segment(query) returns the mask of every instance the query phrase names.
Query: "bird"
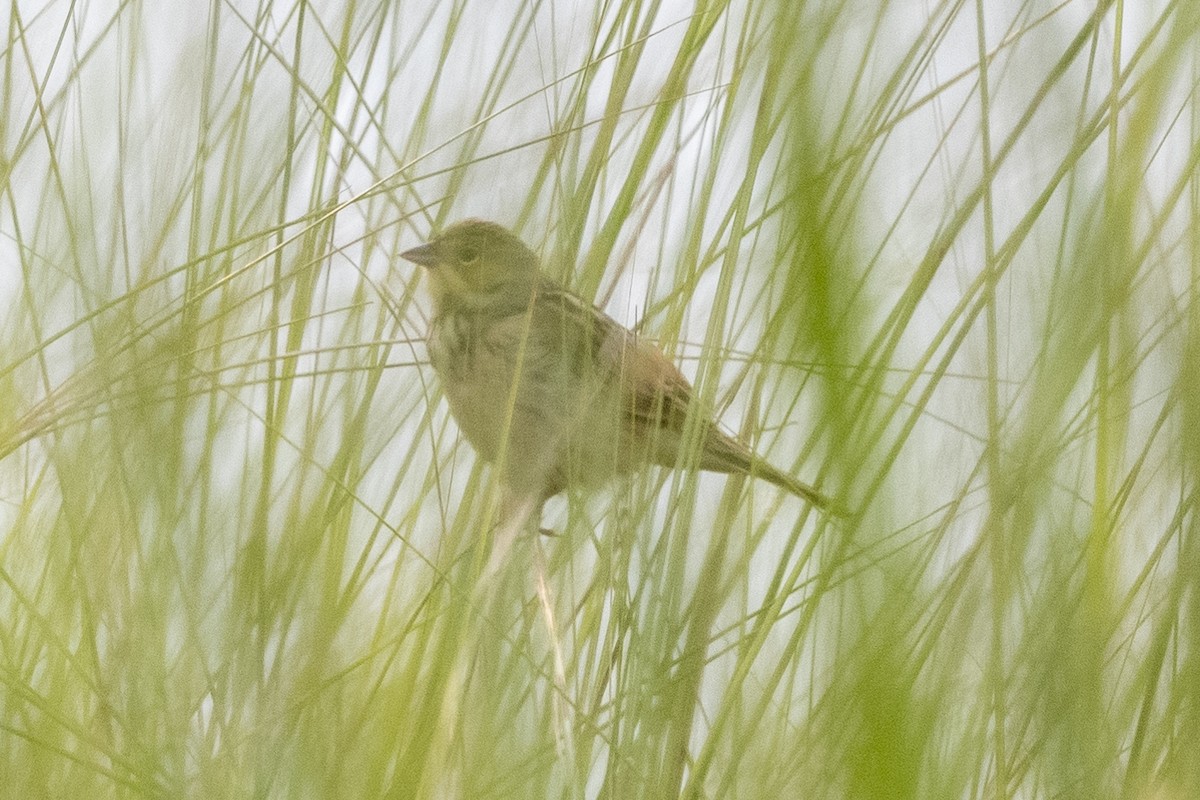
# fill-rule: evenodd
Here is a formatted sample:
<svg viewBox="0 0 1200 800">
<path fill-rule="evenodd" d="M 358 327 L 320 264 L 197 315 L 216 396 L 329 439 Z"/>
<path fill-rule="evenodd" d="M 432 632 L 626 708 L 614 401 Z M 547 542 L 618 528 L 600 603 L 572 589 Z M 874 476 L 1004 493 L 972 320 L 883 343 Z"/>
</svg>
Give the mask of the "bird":
<svg viewBox="0 0 1200 800">
<path fill-rule="evenodd" d="M 611 479 L 649 465 L 693 467 L 703 471 L 750 476 L 766 480 L 820 509 L 837 513 L 836 503 L 812 486 L 773 466 L 743 441 L 723 431 L 711 413 L 699 408 L 690 382 L 661 350 L 546 274 L 536 253 L 510 230 L 495 222 L 471 218 L 452 224 L 426 242 L 401 254 L 401 258 L 426 268 L 432 299 L 432 314 L 426 341 L 429 357 L 454 420 L 479 456 L 498 470 L 502 486 L 540 508 L 548 498 L 572 488 L 599 488 Z M 701 416 L 689 425 L 689 414 Z"/>
</svg>

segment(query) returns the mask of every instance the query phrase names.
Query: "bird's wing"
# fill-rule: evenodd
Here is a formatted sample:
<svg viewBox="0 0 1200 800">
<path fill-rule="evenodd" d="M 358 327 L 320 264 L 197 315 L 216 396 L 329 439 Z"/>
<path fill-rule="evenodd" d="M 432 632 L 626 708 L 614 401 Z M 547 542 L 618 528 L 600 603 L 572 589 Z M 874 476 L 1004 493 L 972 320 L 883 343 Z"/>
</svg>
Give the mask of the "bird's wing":
<svg viewBox="0 0 1200 800">
<path fill-rule="evenodd" d="M 557 344 L 568 346 L 572 363 L 579 372 L 598 374 L 604 387 L 615 387 L 627 429 L 633 440 L 649 447 L 648 459 L 664 466 L 675 466 L 680 455 L 688 412 L 693 402 L 693 387 L 672 361 L 658 349 L 580 297 L 548 282 L 539 291 L 539 302 L 544 302 L 560 338 Z M 781 471 L 755 455 L 746 444 L 720 430 L 716 422 L 706 415 L 699 423 L 699 442 L 695 445 L 699 469 L 720 472 L 754 474 L 838 514 L 848 513 L 810 486 Z"/>
<path fill-rule="evenodd" d="M 656 347 L 621 327 L 619 334 L 611 336 L 605 343 L 609 363 L 613 364 L 617 375 L 624 407 L 634 427 L 646 431 L 670 432 L 677 435 L 683 432 L 689 407 L 692 402 L 692 387 L 678 368 Z"/>
<path fill-rule="evenodd" d="M 597 308 L 573 293 L 547 282 L 539 291 L 539 299 L 556 317 L 560 339 L 572 352 L 572 359 L 582 368 L 590 362 L 609 384 L 617 385 L 622 407 L 633 427 L 643 432 L 667 430 L 676 433 L 682 433 L 692 396 L 691 386 L 679 369 L 655 346 L 644 340 Z"/>
</svg>

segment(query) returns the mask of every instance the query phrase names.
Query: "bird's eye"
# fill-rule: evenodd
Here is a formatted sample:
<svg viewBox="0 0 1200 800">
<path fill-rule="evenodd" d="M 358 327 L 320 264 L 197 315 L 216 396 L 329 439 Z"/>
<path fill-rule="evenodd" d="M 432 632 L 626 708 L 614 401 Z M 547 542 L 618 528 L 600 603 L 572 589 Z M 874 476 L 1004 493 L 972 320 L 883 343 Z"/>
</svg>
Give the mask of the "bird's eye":
<svg viewBox="0 0 1200 800">
<path fill-rule="evenodd" d="M 472 247 L 464 247 L 457 253 L 459 261 L 462 265 L 470 265 L 477 261 L 479 257 L 479 251 Z"/>
</svg>

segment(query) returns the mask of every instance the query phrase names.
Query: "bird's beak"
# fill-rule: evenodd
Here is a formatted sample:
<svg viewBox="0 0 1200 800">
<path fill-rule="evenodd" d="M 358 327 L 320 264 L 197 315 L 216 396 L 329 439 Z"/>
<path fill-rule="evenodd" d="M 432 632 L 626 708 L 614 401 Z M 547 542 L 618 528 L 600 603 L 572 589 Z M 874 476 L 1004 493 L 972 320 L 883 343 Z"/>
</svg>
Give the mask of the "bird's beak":
<svg viewBox="0 0 1200 800">
<path fill-rule="evenodd" d="M 429 268 L 433 267 L 439 262 L 434 244 L 427 243 L 411 249 L 400 254 L 401 258 L 425 267 Z"/>
</svg>

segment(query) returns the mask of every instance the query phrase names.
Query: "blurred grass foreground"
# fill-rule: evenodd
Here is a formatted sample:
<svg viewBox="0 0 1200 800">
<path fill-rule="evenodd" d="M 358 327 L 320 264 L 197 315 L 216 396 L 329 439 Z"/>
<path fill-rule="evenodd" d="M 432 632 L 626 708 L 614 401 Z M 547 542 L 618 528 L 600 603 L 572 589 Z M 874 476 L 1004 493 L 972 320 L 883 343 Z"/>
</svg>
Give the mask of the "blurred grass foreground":
<svg viewBox="0 0 1200 800">
<path fill-rule="evenodd" d="M 141 1 L 8 3 L 0 73 L 0 798 L 1162 798 L 1200 798 L 1200 530 L 1200 305 L 1200 5 L 1190 0 L 902 2 L 751 0 L 148 3 Z M 843 498 L 856 514 L 832 520 L 764 483 L 659 469 L 551 504 L 543 523 L 558 535 L 519 542 L 491 588 L 479 590 L 496 487 L 448 417 L 422 344 L 429 309 L 419 274 L 396 254 L 465 215 L 500 220 L 537 248 L 551 273 L 668 351 L 723 421 L 783 468 Z"/>
</svg>

